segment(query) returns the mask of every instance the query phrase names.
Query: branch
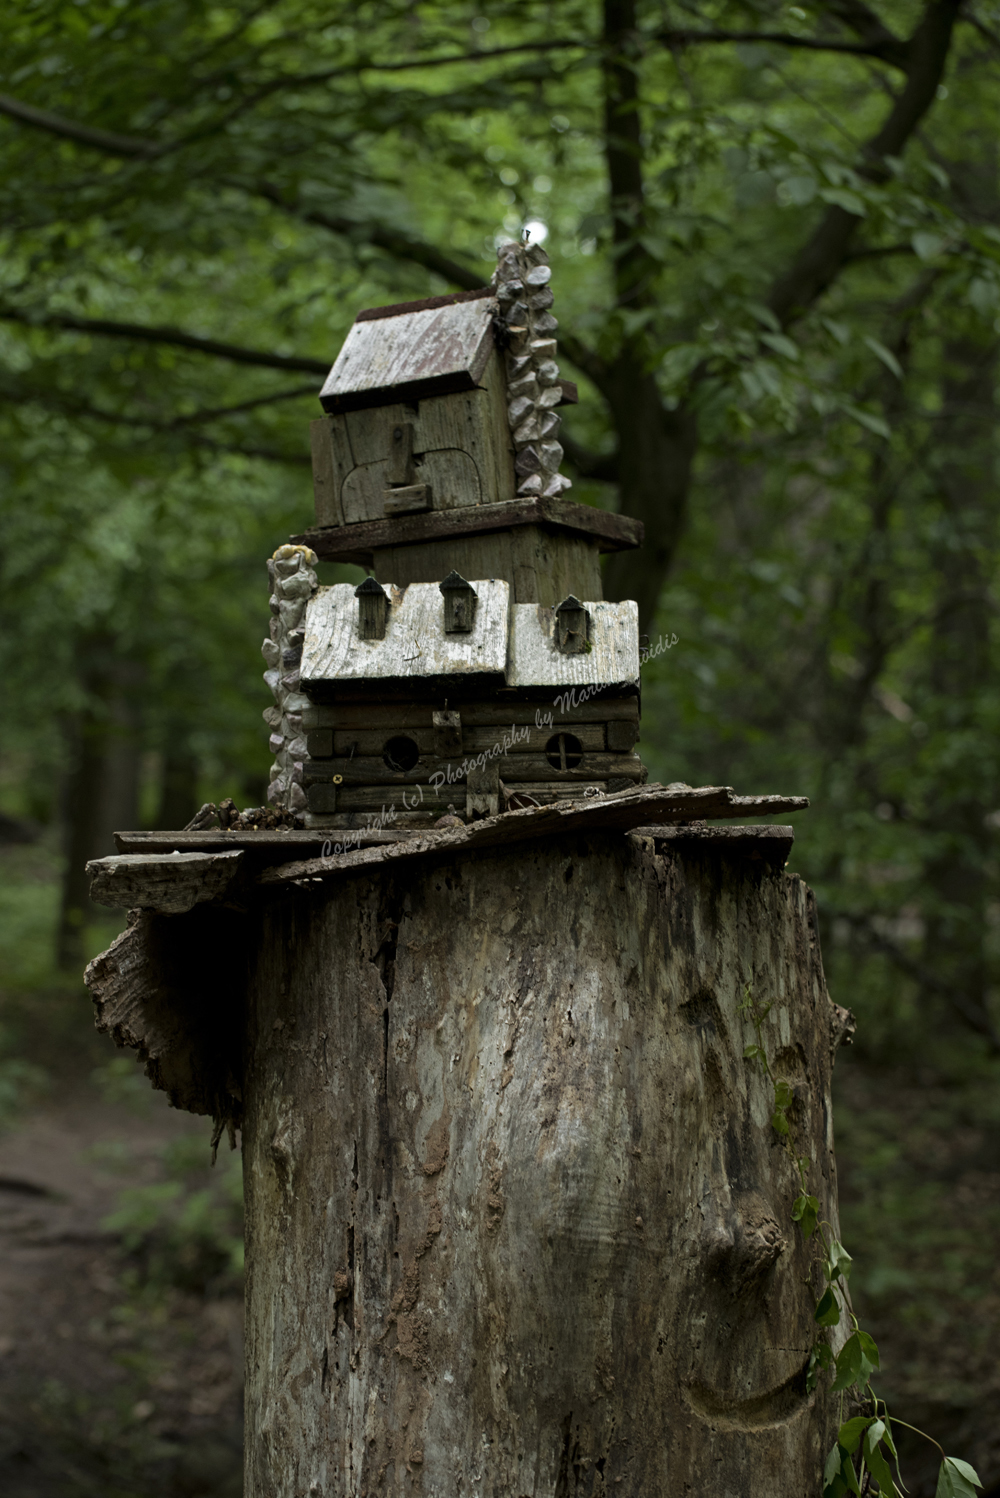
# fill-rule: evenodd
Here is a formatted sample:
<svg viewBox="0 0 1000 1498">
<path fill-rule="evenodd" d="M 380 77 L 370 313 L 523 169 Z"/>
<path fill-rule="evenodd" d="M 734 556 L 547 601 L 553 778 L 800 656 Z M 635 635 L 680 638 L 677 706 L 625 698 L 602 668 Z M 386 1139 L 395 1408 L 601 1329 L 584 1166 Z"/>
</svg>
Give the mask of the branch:
<svg viewBox="0 0 1000 1498">
<path fill-rule="evenodd" d="M 25 403 L 35 403 L 74 417 L 90 417 L 110 424 L 161 433 L 167 436 L 177 436 L 181 425 L 187 418 L 179 418 L 166 422 L 109 411 L 91 403 L 74 399 L 71 405 L 34 392 L 19 398 Z M 305 453 L 288 453 L 261 447 L 245 447 L 220 441 L 202 434 L 183 433 L 186 446 L 296 466 L 311 466 L 311 457 Z"/>
<path fill-rule="evenodd" d="M 175 328 L 56 314 L 38 316 L 20 309 L 0 306 L 0 320 L 46 329 L 57 329 L 183 348 L 202 354 L 252 366 L 324 375 L 329 372 L 330 362 L 303 356 L 287 356 L 249 349 L 187 333 Z"/>
<path fill-rule="evenodd" d="M 908 45 L 887 28 L 878 15 L 860 0 L 825 0 L 824 8 L 835 16 L 858 36 L 863 44 L 885 60 L 905 69 L 908 65 Z"/>
<path fill-rule="evenodd" d="M 164 425 L 164 429 L 178 429 L 240 414 L 265 406 L 308 396 L 316 397 L 316 387 L 311 384 L 307 386 L 298 386 L 268 395 L 247 400 L 233 405 L 213 408 L 203 408 L 188 415 L 178 415 Z"/>
<path fill-rule="evenodd" d="M 394 63 L 379 63 L 365 58 L 349 65 L 312 74 L 281 76 L 260 87 L 237 105 L 227 119 L 244 112 L 272 94 L 287 89 L 308 87 L 368 71 L 397 72 L 493 59 L 523 52 L 542 52 L 593 47 L 593 43 L 577 38 L 562 38 L 512 45 L 488 50 L 450 54 L 438 57 L 409 59 Z M 177 139 L 161 143 L 84 124 L 48 110 L 40 108 L 0 93 L 0 113 L 20 122 L 114 156 L 135 159 L 153 159 L 202 140 L 207 132 L 203 128 Z"/>
<path fill-rule="evenodd" d="M 453 260 L 434 246 L 402 230 L 376 223 L 366 224 L 350 219 L 300 207 L 288 201 L 276 185 L 265 182 L 255 184 L 249 190 L 244 183 L 231 182 L 227 184 L 255 193 L 292 216 L 350 239 L 362 237 L 369 243 L 400 259 L 407 260 L 433 272 L 464 290 L 479 290 L 488 283 L 482 274 L 464 263 Z"/>
<path fill-rule="evenodd" d="M 907 47 L 909 61 L 906 83 L 883 126 L 865 148 L 865 162 L 859 169 L 859 174 L 875 184 L 886 181 L 891 174 L 884 158 L 899 155 L 933 102 L 947 62 L 953 27 L 962 0 L 929 0 L 922 18 Z M 837 205 L 828 211 L 789 269 L 774 282 L 767 302 L 783 326 L 787 326 L 819 298 L 843 267 L 853 238 L 863 220 Z"/>
<path fill-rule="evenodd" d="M 21 122 L 75 142 L 120 157 L 150 159 L 172 148 L 135 137 L 108 131 L 76 122 L 50 111 L 38 108 L 0 93 L 0 113 Z"/>
<path fill-rule="evenodd" d="M 720 29 L 704 30 L 677 28 L 666 28 L 653 34 L 653 39 L 670 48 L 683 47 L 695 44 L 734 43 L 769 44 L 818 52 L 842 54 L 864 58 L 873 57 L 904 71 L 906 63 L 906 47 L 887 32 L 888 42 L 855 43 L 794 35 L 789 33 L 744 31 Z"/>
</svg>

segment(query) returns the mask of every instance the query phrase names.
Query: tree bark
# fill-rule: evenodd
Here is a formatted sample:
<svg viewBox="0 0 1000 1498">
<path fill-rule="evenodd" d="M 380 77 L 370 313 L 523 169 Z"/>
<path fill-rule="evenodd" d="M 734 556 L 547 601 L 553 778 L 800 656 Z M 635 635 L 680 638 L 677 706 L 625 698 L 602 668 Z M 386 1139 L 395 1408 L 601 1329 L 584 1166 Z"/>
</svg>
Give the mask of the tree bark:
<svg viewBox="0 0 1000 1498">
<path fill-rule="evenodd" d="M 79 973 L 83 963 L 86 924 L 102 913 L 89 899 L 86 863 L 115 851 L 113 831 L 135 825 L 137 818 L 139 754 L 138 727 L 134 699 L 137 672 L 135 666 L 114 656 L 114 641 L 104 634 L 85 638 L 79 650 L 81 681 L 87 699 L 69 731 L 69 766 L 63 789 L 63 817 L 66 858 L 56 944 L 57 965 L 64 971 Z"/>
<path fill-rule="evenodd" d="M 247 1498 L 411 1493 L 547 1498 L 618 1493 L 664 1498 L 687 1492 L 760 1498 L 817 1492 L 835 1410 L 828 1388 L 806 1392 L 806 1370 L 815 1335 L 812 1254 L 790 1221 L 795 1172 L 770 1126 L 771 1090 L 742 1055 L 754 1032 L 737 1008 L 747 987 L 770 1009 L 764 1033 L 777 1073 L 794 1084 L 794 1147 L 813 1160 L 810 1185 L 832 1225 L 837 1217 L 829 1092 L 838 1013 L 826 995 L 810 891 L 775 865 L 740 857 L 739 844 L 706 845 L 691 837 L 556 837 L 528 848 L 486 852 L 272 893 L 254 927 L 243 1081 L 247 1243 Z"/>
</svg>

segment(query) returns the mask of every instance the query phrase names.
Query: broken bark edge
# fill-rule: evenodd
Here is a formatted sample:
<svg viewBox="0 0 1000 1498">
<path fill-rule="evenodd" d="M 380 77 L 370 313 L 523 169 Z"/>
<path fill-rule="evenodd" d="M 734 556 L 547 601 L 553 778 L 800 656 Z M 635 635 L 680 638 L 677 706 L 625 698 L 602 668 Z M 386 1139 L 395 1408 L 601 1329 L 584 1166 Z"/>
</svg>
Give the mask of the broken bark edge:
<svg viewBox="0 0 1000 1498">
<path fill-rule="evenodd" d="M 245 954 L 249 939 L 247 916 L 220 906 L 200 905 L 180 917 L 140 910 L 129 911 L 129 926 L 87 968 L 83 977 L 95 1004 L 95 1025 L 121 1048 L 135 1050 L 154 1089 L 165 1091 L 173 1107 L 215 1119 L 215 1143 L 226 1129 L 232 1143 L 242 1122 L 242 1005 L 246 988 Z"/>
</svg>

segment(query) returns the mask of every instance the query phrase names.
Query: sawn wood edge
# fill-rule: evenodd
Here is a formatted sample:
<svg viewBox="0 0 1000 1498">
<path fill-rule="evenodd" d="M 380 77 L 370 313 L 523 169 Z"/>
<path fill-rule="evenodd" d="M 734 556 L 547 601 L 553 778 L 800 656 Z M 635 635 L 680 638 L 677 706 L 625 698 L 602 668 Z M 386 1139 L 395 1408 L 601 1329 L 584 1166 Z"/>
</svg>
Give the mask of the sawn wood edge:
<svg viewBox="0 0 1000 1498">
<path fill-rule="evenodd" d="M 310 546 L 322 560 L 354 561 L 369 566 L 374 549 L 464 536 L 530 524 L 551 526 L 597 538 L 602 552 L 635 548 L 642 544 L 645 529 L 640 521 L 571 501 L 540 498 L 529 498 L 484 505 L 478 505 L 339 526 L 316 527 L 292 538 L 293 542 Z"/>
</svg>

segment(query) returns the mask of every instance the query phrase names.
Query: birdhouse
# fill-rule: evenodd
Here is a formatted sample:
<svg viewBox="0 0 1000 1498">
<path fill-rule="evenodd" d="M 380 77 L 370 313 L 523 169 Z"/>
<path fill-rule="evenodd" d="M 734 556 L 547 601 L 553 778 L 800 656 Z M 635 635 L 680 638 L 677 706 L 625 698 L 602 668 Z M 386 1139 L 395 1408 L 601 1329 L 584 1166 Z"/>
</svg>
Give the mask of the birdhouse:
<svg viewBox="0 0 1000 1498">
<path fill-rule="evenodd" d="M 560 407 L 576 398 L 575 386 L 559 377 L 550 266 L 539 246 L 503 245 L 492 284 L 483 290 L 359 312 L 320 395 L 325 415 L 312 425 L 316 526 L 275 555 L 271 638 L 263 647 L 277 704 L 267 714 L 275 754 L 270 799 L 314 826 L 356 827 L 385 814 L 398 826 L 427 826 L 450 807 L 467 818 L 574 797 L 608 795 L 643 782 L 646 772 L 634 751 L 639 725 L 639 649 L 636 605 L 602 600 L 600 553 L 640 544 L 641 525 L 565 498 L 571 482 L 561 472 Z M 317 558 L 362 564 L 371 574 L 360 586 L 319 587 L 313 567 Z"/>
</svg>

